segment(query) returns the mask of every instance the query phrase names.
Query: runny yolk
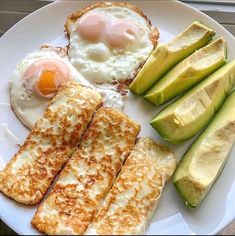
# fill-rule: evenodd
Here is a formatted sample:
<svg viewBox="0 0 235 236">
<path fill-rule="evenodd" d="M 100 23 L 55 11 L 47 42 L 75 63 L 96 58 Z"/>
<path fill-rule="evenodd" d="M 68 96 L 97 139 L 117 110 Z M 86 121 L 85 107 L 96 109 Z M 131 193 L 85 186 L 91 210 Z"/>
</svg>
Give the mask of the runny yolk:
<svg viewBox="0 0 235 236">
<path fill-rule="evenodd" d="M 118 20 L 110 16 L 104 14 L 98 13 L 91 13 L 83 15 L 78 22 L 77 29 L 78 34 L 83 38 L 92 42 L 102 42 L 106 44 L 111 48 L 125 48 L 129 46 L 135 45 L 136 42 L 142 37 L 143 33 L 143 29 L 139 25 L 132 21 L 128 21 L 123 19 Z"/>
<path fill-rule="evenodd" d="M 37 83 L 37 87 L 38 89 L 42 94 L 47 96 L 48 95 L 55 93 L 57 90 L 57 86 L 56 81 L 55 72 L 51 71 L 43 71 Z"/>
<path fill-rule="evenodd" d="M 62 61 L 55 59 L 42 59 L 35 62 L 28 67 L 23 76 L 22 79 L 26 85 L 26 88 L 31 90 L 33 92 L 43 97 L 47 97 L 48 98 L 53 97 L 53 96 L 56 92 L 59 86 L 61 86 L 65 81 L 66 83 L 69 79 L 69 70 L 67 65 Z"/>
</svg>

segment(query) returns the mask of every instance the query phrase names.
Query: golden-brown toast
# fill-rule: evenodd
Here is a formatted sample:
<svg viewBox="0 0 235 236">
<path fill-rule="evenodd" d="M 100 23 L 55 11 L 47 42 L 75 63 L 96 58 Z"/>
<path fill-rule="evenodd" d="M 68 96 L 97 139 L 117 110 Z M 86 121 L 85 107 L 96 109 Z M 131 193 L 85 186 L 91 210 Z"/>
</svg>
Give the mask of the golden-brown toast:
<svg viewBox="0 0 235 236">
<path fill-rule="evenodd" d="M 160 144 L 155 143 L 151 138 L 140 138 L 127 159 L 120 173 L 102 206 L 94 218 L 85 234 L 98 235 L 137 235 L 143 235 L 156 208 L 161 197 L 164 186 L 166 182 L 172 175 L 176 167 L 176 162 L 174 154 L 166 147 Z"/>
<path fill-rule="evenodd" d="M 125 159 L 133 147 L 137 136 L 140 130 L 140 126 L 123 114 L 111 108 L 100 108 L 95 114 L 93 119 L 89 127 L 85 133 L 78 149 L 67 163 L 60 175 L 51 192 L 46 199 L 38 209 L 32 221 L 32 225 L 42 232 L 50 235 L 55 234 L 83 234 L 87 227 L 91 221 L 99 206 L 112 186 L 113 182 Z"/>
<path fill-rule="evenodd" d="M 0 172 L 0 191 L 19 202 L 32 205 L 40 202 L 50 186 L 54 178 L 75 150 L 79 142 L 82 135 L 86 129 L 96 109 L 102 105 L 102 98 L 100 94 L 90 89 L 81 86 L 74 82 L 69 82 L 62 86 L 56 95 L 49 104 L 42 118 L 37 121 L 33 129 L 29 134 L 23 145 L 10 161 L 2 172 Z"/>
</svg>

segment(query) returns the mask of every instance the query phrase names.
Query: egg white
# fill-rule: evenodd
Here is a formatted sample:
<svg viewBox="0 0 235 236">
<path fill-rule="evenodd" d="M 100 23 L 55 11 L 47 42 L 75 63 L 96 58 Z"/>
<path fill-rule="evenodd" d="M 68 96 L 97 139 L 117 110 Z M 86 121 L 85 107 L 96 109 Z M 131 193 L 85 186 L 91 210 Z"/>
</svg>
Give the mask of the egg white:
<svg viewBox="0 0 235 236">
<path fill-rule="evenodd" d="M 70 47 L 68 52 L 71 62 L 77 69 L 88 81 L 96 83 L 103 83 L 108 82 L 108 83 L 124 81 L 128 78 L 131 73 L 138 69 L 139 65 L 148 58 L 154 47 L 149 37 L 150 30 L 146 20 L 134 11 L 125 7 L 111 6 L 113 7 L 102 7 L 94 9 L 85 14 L 96 13 L 105 14 L 115 19 L 124 19 L 127 21 L 134 21 L 135 24 L 139 25 L 143 32 L 143 36 L 135 47 L 136 48 L 116 49 L 111 48 L 102 42 L 91 42 L 84 39 L 77 33 L 77 28 L 79 20 L 71 26 L 70 39 Z"/>
</svg>

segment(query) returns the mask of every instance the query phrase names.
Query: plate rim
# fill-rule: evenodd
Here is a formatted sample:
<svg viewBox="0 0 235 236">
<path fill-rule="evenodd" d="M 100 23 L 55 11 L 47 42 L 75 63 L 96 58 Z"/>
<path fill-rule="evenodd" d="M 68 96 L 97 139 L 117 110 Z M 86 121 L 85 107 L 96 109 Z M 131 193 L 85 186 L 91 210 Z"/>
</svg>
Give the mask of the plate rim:
<svg viewBox="0 0 235 236">
<path fill-rule="evenodd" d="M 15 24 L 2 35 L 0 39 L 0 42 L 19 26 L 20 24 L 24 23 L 25 20 L 27 20 L 45 9 L 61 3 L 62 2 L 68 2 L 66 3 L 78 1 L 79 3 L 79 0 L 55 0 L 55 1 L 44 6 L 32 12 L 23 18 Z M 191 11 L 193 11 L 198 14 L 201 15 L 207 19 L 207 20 L 212 22 L 224 31 L 230 37 L 231 37 L 235 44 L 235 36 L 234 36 L 225 28 L 222 25 L 212 18 L 199 10 L 193 7 L 186 3 L 182 2 L 178 0 L 167 0 L 170 2 L 175 3 L 181 6 L 182 7 L 187 8 Z M 0 214 L 0 219 L 9 227 L 15 232 L 20 235 L 24 234 L 14 226 L 4 217 L 3 217 L 1 211 Z M 233 217 L 233 218 L 226 221 L 225 225 L 222 226 L 213 231 L 216 234 L 226 228 L 231 222 L 235 220 L 235 213 Z M 165 0 L 147 0 L 147 2 L 153 2 L 154 5 L 158 2 L 165 2 Z M 128 2 L 132 3 L 132 0 L 120 0 L 120 2 Z M 144 0 L 134 0 L 137 2 L 141 2 Z M 101 1 L 105 1 L 103 0 L 97 0 L 93 2 Z M 106 0 L 109 1 L 119 1 L 117 0 Z M 87 5 L 91 4 L 88 0 Z"/>
</svg>

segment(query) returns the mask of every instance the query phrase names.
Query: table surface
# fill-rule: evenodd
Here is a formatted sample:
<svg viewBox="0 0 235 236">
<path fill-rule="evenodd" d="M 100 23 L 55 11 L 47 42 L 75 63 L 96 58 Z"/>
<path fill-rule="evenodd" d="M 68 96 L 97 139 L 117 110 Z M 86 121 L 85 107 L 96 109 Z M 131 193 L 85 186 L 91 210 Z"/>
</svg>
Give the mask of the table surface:
<svg viewBox="0 0 235 236">
<path fill-rule="evenodd" d="M 13 231 L 6 225 L 0 220 L 0 235 L 18 235 Z M 235 231 L 235 222 L 232 223 L 219 233 L 218 235 L 234 235 Z"/>
</svg>

